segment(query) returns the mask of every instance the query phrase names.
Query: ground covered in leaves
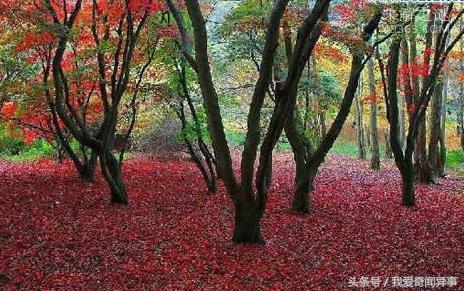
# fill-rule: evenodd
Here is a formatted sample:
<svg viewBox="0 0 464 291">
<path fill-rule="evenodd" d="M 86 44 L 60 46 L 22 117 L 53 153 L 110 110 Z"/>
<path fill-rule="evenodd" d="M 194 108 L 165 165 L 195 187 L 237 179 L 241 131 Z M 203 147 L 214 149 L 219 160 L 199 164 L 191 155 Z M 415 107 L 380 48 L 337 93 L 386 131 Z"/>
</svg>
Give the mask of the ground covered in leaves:
<svg viewBox="0 0 464 291">
<path fill-rule="evenodd" d="M 457 276 L 460 288 L 464 287 L 464 249 L 464 180 L 452 176 L 440 180 L 440 185 L 418 187 L 417 207 L 407 209 L 400 206 L 400 186 L 397 171 L 391 164 L 379 172 L 370 171 L 367 163 L 332 155 L 317 177 L 316 190 L 312 196 L 313 212 L 307 215 L 294 214 L 289 210 L 292 194 L 293 169 L 290 155 L 282 154 L 277 157 L 273 183 L 266 213 L 262 223 L 263 234 L 267 242 L 265 247 L 232 244 L 230 240 L 233 224 L 233 209 L 223 189 L 213 196 L 208 194 L 194 165 L 186 161 L 160 161 L 137 157 L 125 165 L 124 175 L 130 195 L 130 206 L 126 208 L 110 204 L 104 182 L 99 177 L 94 185 L 76 178 L 70 165 L 57 165 L 50 161 L 27 164 L 0 163 L 0 289 L 19 289 L 48 288 L 112 290 L 119 289 L 205 289 L 209 290 L 234 289 L 341 290 L 348 289 L 349 277 L 376 276 L 383 278 L 397 276 Z"/>
</svg>

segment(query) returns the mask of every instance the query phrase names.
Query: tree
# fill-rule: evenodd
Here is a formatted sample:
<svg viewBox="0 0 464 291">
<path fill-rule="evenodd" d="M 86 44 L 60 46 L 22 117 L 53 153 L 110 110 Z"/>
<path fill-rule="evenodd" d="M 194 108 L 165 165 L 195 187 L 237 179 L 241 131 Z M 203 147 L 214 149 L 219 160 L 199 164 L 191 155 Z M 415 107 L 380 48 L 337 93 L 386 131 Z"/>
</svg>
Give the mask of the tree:
<svg viewBox="0 0 464 291">
<path fill-rule="evenodd" d="M 312 152 L 305 150 L 309 147 L 304 146 L 304 137 L 300 134 L 296 134 L 294 140 L 298 140 L 298 143 L 293 142 L 292 149 L 296 158 L 298 158 L 296 172 L 296 189 L 291 207 L 298 212 L 308 212 L 311 207 L 309 198 L 309 194 L 314 188 L 313 184 L 318 170 L 339 134 L 348 115 L 357 91 L 360 76 L 366 62 L 365 56 L 369 49 L 368 43 L 372 35 L 377 28 L 382 17 L 381 9 L 375 8 L 368 23 L 364 27 L 360 39 L 355 37 L 346 39 L 343 33 L 335 29 L 331 29 L 327 32 L 337 36 L 341 36 L 346 43 L 357 44 L 352 47 L 352 52 L 351 70 L 339 111 L 329 130 L 316 149 Z M 296 125 L 292 124 L 293 132 L 298 133 Z M 288 122 L 293 121 L 290 118 Z M 290 143 L 292 144 L 291 138 Z"/>
<path fill-rule="evenodd" d="M 176 113 L 182 124 L 181 133 L 184 143 L 188 150 L 190 156 L 197 166 L 201 173 L 210 193 L 215 193 L 217 189 L 216 182 L 217 176 L 215 168 L 217 164 L 215 159 L 204 139 L 202 126 L 190 93 L 187 77 L 187 68 L 184 59 L 181 59 L 179 63 L 175 59 L 177 76 L 178 103 L 174 105 Z M 189 124 L 185 110 L 185 101 L 190 113 L 193 125 Z"/>
<path fill-rule="evenodd" d="M 380 156 L 378 136 L 377 117 L 377 97 L 375 76 L 374 67 L 374 62 L 371 57 L 368 62 L 369 91 L 370 97 L 370 128 L 371 150 L 371 158 L 370 165 L 371 169 L 376 170 L 380 170 Z"/>
<path fill-rule="evenodd" d="M 57 115 L 76 140 L 95 151 L 99 158 L 102 173 L 111 191 L 111 201 L 127 205 L 128 201 L 126 190 L 121 175 L 121 168 L 124 150 L 117 159 L 112 151 L 117 129 L 120 106 L 124 96 L 130 92 L 130 106 L 132 110 L 132 121 L 123 136 L 127 140 L 135 122 L 136 112 L 136 100 L 143 77 L 152 60 L 154 51 L 159 38 L 155 35 L 151 34 L 152 30 L 144 29 L 149 17 L 162 9 L 161 4 L 155 1 L 118 1 L 110 3 L 94 0 L 90 3 L 79 0 L 72 4 L 64 2 L 59 6 L 47 0 L 41 5 L 48 15 L 44 16 L 44 20 L 51 19 L 48 23 L 57 39 L 57 48 L 53 55 L 52 72 L 55 98 L 54 102 Z M 66 72 L 65 68 L 69 61 L 69 55 L 73 56 L 76 52 L 91 55 L 87 58 L 83 57 L 83 63 L 81 69 L 87 69 L 94 74 L 96 81 L 86 88 L 88 95 L 101 101 L 100 118 L 94 130 L 84 125 L 85 112 L 78 112 L 74 106 L 71 99 L 73 86 L 79 88 L 78 84 L 74 83 L 73 75 Z M 139 43 L 142 38 L 148 43 L 139 51 Z M 135 82 L 131 83 L 133 73 L 136 77 Z M 81 37 L 75 37 L 76 30 Z M 85 43 L 80 42 L 84 36 Z M 69 51 L 70 45 L 73 50 Z"/>
<path fill-rule="evenodd" d="M 259 243 L 264 243 L 260 229 L 260 221 L 264 213 L 268 192 L 268 187 L 271 180 L 271 165 L 272 151 L 283 129 L 288 114 L 292 111 L 296 98 L 297 87 L 306 63 L 322 31 L 322 26 L 318 21 L 326 14 L 330 1 L 324 0 L 317 1 L 311 12 L 300 27 L 297 40 L 293 50 L 286 80 L 276 92 L 276 105 L 265 136 L 260 149 L 259 163 L 254 180 L 255 161 L 260 140 L 260 127 L 261 111 L 266 93 L 272 78 L 272 71 L 278 45 L 280 24 L 289 0 L 279 0 L 275 2 L 268 22 L 262 61 L 260 65 L 259 76 L 255 86 L 248 115 L 248 128 L 241 163 L 241 184 L 238 183 L 233 171 L 231 155 L 225 134 L 215 86 L 212 79 L 208 58 L 207 36 L 204 18 L 198 1 L 192 0 L 185 1 L 189 17 L 193 27 L 195 53 L 193 57 L 189 56 L 187 33 L 180 13 L 171 0 L 166 1 L 175 18 L 183 38 L 184 54 L 195 70 L 197 74 L 203 97 L 204 105 L 208 119 L 208 128 L 212 141 L 214 153 L 217 160 L 219 173 L 235 206 L 235 225 L 233 237 L 234 242 Z M 255 179 L 255 187 L 252 186 Z"/>
<path fill-rule="evenodd" d="M 444 19 L 439 27 L 437 32 L 432 63 L 427 69 L 421 90 L 412 104 L 408 104 L 410 118 L 409 122 L 406 149 L 403 151 L 398 136 L 398 117 L 399 113 L 398 106 L 398 101 L 397 82 L 400 46 L 402 35 L 396 35 L 391 43 L 389 50 L 388 63 L 386 69 L 379 57 L 379 59 L 384 87 L 384 91 L 387 110 L 387 116 L 390 126 L 390 141 L 396 164 L 401 174 L 403 186 L 402 193 L 402 201 L 404 205 L 409 206 L 415 205 L 413 152 L 415 151 L 416 141 L 421 125 L 424 121 L 427 108 L 431 98 L 435 90 L 437 79 L 450 52 L 456 44 L 462 38 L 464 31 L 460 30 L 456 36 L 452 39 L 451 32 L 457 22 L 462 16 L 464 10 L 458 11 L 453 19 L 453 4 L 449 4 L 446 9 Z"/>
<path fill-rule="evenodd" d="M 83 145 L 79 144 L 77 152 L 71 145 L 71 135 L 57 116 L 51 90 L 51 75 L 52 53 L 57 40 L 43 25 L 43 12 L 28 1 L 10 2 L 5 4 L 7 8 L 1 15 L 4 24 L 10 28 L 13 34 L 14 58 L 25 59 L 25 68 L 29 67 L 31 76 L 27 79 L 28 85 L 21 88 L 21 96 L 16 98 L 19 106 L 15 117 L 8 120 L 17 127 L 21 128 L 29 139 L 44 138 L 52 144 L 57 152 L 60 163 L 65 154 L 70 157 L 80 177 L 87 180 L 92 180 L 94 175 L 96 160 L 96 155 Z M 83 119 L 84 125 L 88 126 L 87 121 L 91 120 L 94 113 L 88 97 L 77 98 L 76 106 L 79 111 L 85 112 L 88 117 Z M 8 95 L 15 94 L 16 89 L 8 90 Z M 73 95 L 81 95 L 80 91 L 73 89 Z M 68 64 L 67 70 L 77 69 Z"/>
</svg>

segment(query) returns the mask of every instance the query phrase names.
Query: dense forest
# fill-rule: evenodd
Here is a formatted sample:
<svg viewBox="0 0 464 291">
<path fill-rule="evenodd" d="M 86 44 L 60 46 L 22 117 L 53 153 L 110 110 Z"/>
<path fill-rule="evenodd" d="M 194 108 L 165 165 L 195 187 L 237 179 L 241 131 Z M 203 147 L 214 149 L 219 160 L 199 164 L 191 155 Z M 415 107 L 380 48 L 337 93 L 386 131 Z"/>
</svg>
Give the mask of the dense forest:
<svg viewBox="0 0 464 291">
<path fill-rule="evenodd" d="M 0 289 L 60 289 L 237 290 L 338 290 L 414 288 L 420 290 L 439 287 L 461 290 L 464 271 L 464 7 L 460 2 L 337 0 L 239 0 L 235 1 L 167 0 L 3 0 L 0 9 Z"/>
</svg>

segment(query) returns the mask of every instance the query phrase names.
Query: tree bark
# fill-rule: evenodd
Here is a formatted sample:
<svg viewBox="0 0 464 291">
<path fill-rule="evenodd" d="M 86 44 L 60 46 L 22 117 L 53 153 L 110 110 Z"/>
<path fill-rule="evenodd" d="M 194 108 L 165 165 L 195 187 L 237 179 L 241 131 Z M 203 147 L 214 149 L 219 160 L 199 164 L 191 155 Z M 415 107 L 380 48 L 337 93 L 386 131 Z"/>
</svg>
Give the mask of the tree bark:
<svg viewBox="0 0 464 291">
<path fill-rule="evenodd" d="M 458 133 L 460 140 L 461 150 L 464 151 L 464 83 L 460 81 L 459 91 L 458 118 L 457 116 L 458 126 L 459 132 Z M 463 58 L 464 50 L 464 39 L 460 39 L 460 44 L 459 53 L 460 51 L 459 63 L 460 71 L 463 72 L 464 70 L 464 56 Z M 461 18 L 460 23 L 460 29 L 463 30 L 464 28 L 464 22 Z"/>
<path fill-rule="evenodd" d="M 404 153 L 399 138 L 399 125 L 398 121 L 399 117 L 397 85 L 399 54 L 401 40 L 397 38 L 393 40 L 389 50 L 388 63 L 386 67 L 386 78 L 385 75 L 385 68 L 380 58 L 378 58 L 382 77 L 387 113 L 387 118 L 390 125 L 390 134 L 389 138 L 392 151 L 394 155 L 395 162 L 400 172 L 402 180 L 402 203 L 406 206 L 412 206 L 415 204 L 414 187 L 414 168 L 412 160 L 412 153 L 414 146 L 414 144 L 411 131 L 408 134 L 408 142 Z"/>
<path fill-rule="evenodd" d="M 371 169 L 376 170 L 380 170 L 380 156 L 378 136 L 377 117 L 377 95 L 375 86 L 374 63 L 372 57 L 368 62 L 369 89 L 369 93 L 371 97 L 370 108 L 370 130 L 371 158 L 370 165 Z"/>
<path fill-rule="evenodd" d="M 418 130 L 418 134 L 416 139 L 415 152 L 415 178 L 418 183 L 425 184 L 433 183 L 434 181 L 433 169 L 429 162 L 427 155 L 427 123 L 425 118 L 420 124 Z M 425 48 L 431 48 L 433 43 L 434 28 L 435 20 L 435 14 L 434 10 L 430 9 L 429 18 L 427 25 L 427 31 L 425 37 Z M 429 69 L 430 61 L 430 54 L 424 54 L 424 65 Z M 414 81 L 414 86 L 420 89 L 419 81 L 417 77 Z M 423 78 L 422 83 L 422 88 L 426 87 L 427 78 Z M 416 102 L 417 104 L 422 96 L 419 92 L 416 96 Z M 417 51 L 415 43 L 414 45 L 414 51 L 416 57 L 417 55 Z M 416 38 L 416 33 L 414 30 L 412 34 Z M 415 60 L 412 57 L 411 60 Z"/>
<path fill-rule="evenodd" d="M 105 180 L 109 186 L 111 191 L 111 201 L 115 203 L 122 204 L 128 204 L 128 199 L 124 183 L 123 182 L 121 174 L 121 169 L 117 159 L 109 150 L 108 150 L 100 154 L 99 159 L 102 173 Z"/>
<path fill-rule="evenodd" d="M 318 171 L 318 167 L 310 167 L 306 172 L 305 167 L 297 173 L 296 178 L 296 189 L 293 200 L 292 205 L 292 210 L 301 213 L 306 213 L 310 212 L 311 208 L 311 201 L 309 197 L 310 193 L 315 189 L 314 185 L 314 181 Z"/>
<path fill-rule="evenodd" d="M 387 158 L 393 158 L 393 153 L 391 147 L 390 137 L 390 133 L 388 129 L 385 129 L 384 132 L 385 150 L 385 154 Z"/>
<path fill-rule="evenodd" d="M 356 97 L 355 98 L 355 102 L 356 116 L 355 114 L 356 122 L 357 143 L 358 149 L 358 158 L 363 160 L 366 159 L 366 148 L 364 138 L 364 133 L 363 110 L 363 102 L 362 98 L 363 92 L 363 87 L 362 74 L 359 81 L 358 89 L 358 93 Z"/>
<path fill-rule="evenodd" d="M 266 244 L 262 236 L 260 226 L 260 220 L 261 218 L 259 209 L 255 202 L 251 201 L 243 204 L 243 202 L 235 204 L 235 222 L 233 236 L 232 240 L 236 243 L 249 243 L 262 245 Z"/>
<path fill-rule="evenodd" d="M 299 212 L 305 213 L 310 211 L 310 203 L 308 197 L 313 188 L 312 181 L 314 178 L 306 184 L 302 181 L 306 172 L 306 164 L 311 152 L 311 146 L 308 140 L 304 139 L 304 134 L 296 116 L 293 111 L 288 117 L 285 127 L 285 133 L 291 146 L 294 158 L 295 166 L 295 186 L 296 188 L 294 198 L 292 205 L 292 210 Z"/>
<path fill-rule="evenodd" d="M 438 139 L 439 141 L 439 150 L 437 170 L 437 175 L 440 177 L 444 177 L 445 175 L 446 153 L 447 155 L 446 142 L 446 126 L 447 104 L 447 100 L 449 81 L 446 73 L 445 72 L 444 79 L 443 92 L 441 113 L 440 120 L 440 131 Z"/>
<path fill-rule="evenodd" d="M 87 181 L 94 181 L 95 176 L 95 172 L 97 161 L 98 155 L 92 150 L 89 158 L 85 157 L 82 166 L 79 170 L 79 176 L 83 179 Z"/>
<path fill-rule="evenodd" d="M 412 160 L 410 161 L 406 161 L 405 163 L 405 167 L 403 171 L 401 171 L 402 181 L 402 204 L 406 206 L 410 207 L 415 205 L 415 191 L 414 170 Z"/>
<path fill-rule="evenodd" d="M 431 101 L 430 126 L 430 137 L 428 147 L 428 162 L 430 166 L 431 170 L 432 180 L 436 180 L 436 176 L 438 175 L 439 158 L 441 158 L 441 154 L 439 150 L 440 143 L 442 111 L 443 95 L 443 81 L 439 80 L 435 87 L 435 91 L 433 97 Z"/>
</svg>

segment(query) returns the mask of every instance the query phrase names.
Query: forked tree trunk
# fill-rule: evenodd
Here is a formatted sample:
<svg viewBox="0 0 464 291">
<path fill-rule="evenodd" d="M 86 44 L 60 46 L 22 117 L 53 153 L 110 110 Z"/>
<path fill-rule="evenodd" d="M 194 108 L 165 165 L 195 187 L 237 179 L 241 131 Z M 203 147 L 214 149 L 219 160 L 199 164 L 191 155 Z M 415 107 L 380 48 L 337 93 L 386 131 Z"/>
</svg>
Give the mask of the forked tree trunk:
<svg viewBox="0 0 464 291">
<path fill-rule="evenodd" d="M 99 155 L 101 169 L 103 176 L 105 180 L 109 186 L 111 191 L 111 201 L 115 203 L 124 204 L 128 204 L 128 199 L 124 183 L 123 182 L 121 174 L 121 169 L 118 161 L 114 155 L 108 150 Z"/>
<path fill-rule="evenodd" d="M 399 125 L 398 121 L 399 115 L 397 85 L 399 54 L 401 40 L 395 39 L 390 46 L 388 61 L 385 72 L 385 67 L 380 57 L 378 57 L 383 84 L 387 113 L 387 118 L 390 125 L 390 134 L 389 136 L 391 148 L 395 159 L 395 163 L 400 171 L 402 182 L 402 203 L 406 206 L 413 206 L 415 203 L 414 182 L 414 166 L 412 161 L 413 157 L 412 157 L 414 146 L 413 139 L 410 131 L 408 134 L 407 144 L 404 153 L 399 138 Z"/>
<path fill-rule="evenodd" d="M 423 121 L 419 126 L 418 133 L 416 140 L 415 152 L 415 178 L 418 183 L 427 184 L 434 182 L 433 174 L 433 170 L 428 161 L 426 148 L 427 146 L 427 122 L 425 117 Z M 429 16 L 429 20 L 427 23 L 427 31 L 425 37 L 425 47 L 432 47 L 433 42 L 434 32 L 436 22 L 435 15 L 436 12 L 430 8 Z M 430 64 L 430 54 L 424 54 L 424 65 L 429 66 Z M 417 77 L 413 82 L 413 85 L 419 89 L 419 81 Z M 417 93 L 415 97 L 417 103 L 421 97 L 421 93 Z M 426 87 L 426 78 L 422 78 L 422 87 Z M 417 50 L 415 44 L 414 47 L 415 53 L 417 56 Z M 412 34 L 413 34 L 415 38 L 415 30 Z"/>
</svg>

